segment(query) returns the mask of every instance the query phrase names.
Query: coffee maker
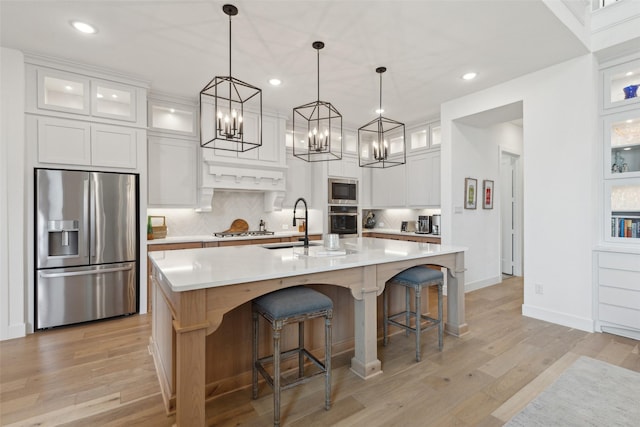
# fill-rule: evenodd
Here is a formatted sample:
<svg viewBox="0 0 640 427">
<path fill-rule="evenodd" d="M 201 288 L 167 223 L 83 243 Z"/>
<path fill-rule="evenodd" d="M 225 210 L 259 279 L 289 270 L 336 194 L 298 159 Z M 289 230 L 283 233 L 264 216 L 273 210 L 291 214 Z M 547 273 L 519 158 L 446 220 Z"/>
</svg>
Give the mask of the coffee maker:
<svg viewBox="0 0 640 427">
<path fill-rule="evenodd" d="M 416 233 L 419 234 L 430 234 L 432 229 L 432 218 L 431 216 L 423 215 L 419 215 L 418 218 L 417 225 L 417 229 Z"/>
<path fill-rule="evenodd" d="M 441 231 L 441 215 L 437 214 L 431 217 L 431 222 L 432 234 L 436 235 L 440 235 Z"/>
</svg>

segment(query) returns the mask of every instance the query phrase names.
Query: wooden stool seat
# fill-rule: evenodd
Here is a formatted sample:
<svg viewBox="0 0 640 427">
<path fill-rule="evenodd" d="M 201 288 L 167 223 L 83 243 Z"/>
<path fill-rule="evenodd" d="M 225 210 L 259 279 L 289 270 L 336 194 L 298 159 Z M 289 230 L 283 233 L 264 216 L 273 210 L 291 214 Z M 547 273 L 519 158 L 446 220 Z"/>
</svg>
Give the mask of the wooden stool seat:
<svg viewBox="0 0 640 427">
<path fill-rule="evenodd" d="M 421 333 L 438 326 L 439 348 L 441 352 L 443 345 L 443 298 L 442 294 L 443 280 L 443 273 L 439 270 L 432 269 L 425 266 L 416 266 L 403 271 L 387 281 L 383 299 L 383 334 L 384 336 L 383 345 L 388 345 L 388 325 L 390 324 L 405 329 L 407 336 L 410 331 L 416 334 L 416 361 L 421 361 L 421 348 L 420 339 Z M 438 317 L 434 318 L 421 313 L 421 299 L 422 289 L 431 286 L 438 286 Z M 389 285 L 402 286 L 406 288 L 405 297 L 405 310 L 395 314 L 388 315 L 388 301 Z M 415 301 L 415 311 L 411 311 L 410 304 L 410 289 L 414 289 Z M 394 320 L 400 317 L 404 317 L 404 323 Z M 415 326 L 411 326 L 411 320 L 412 316 L 415 320 Z M 428 322 L 427 326 L 422 326 L 422 319 Z"/>
<path fill-rule="evenodd" d="M 331 379 L 331 323 L 333 307 L 333 301 L 324 294 L 302 286 L 297 286 L 280 290 L 264 295 L 253 300 L 252 308 L 253 324 L 253 399 L 258 397 L 258 374 L 259 372 L 274 392 L 274 426 L 280 426 L 280 395 L 281 391 L 303 383 L 318 375 L 324 374 L 325 378 L 325 409 L 330 409 Z M 304 321 L 318 317 L 325 317 L 325 359 L 324 364 L 304 348 Z M 259 314 L 272 326 L 273 340 L 273 355 L 258 358 L 258 330 Z M 280 346 L 281 331 L 284 325 L 298 323 L 298 347 L 281 353 Z M 281 359 L 298 354 L 298 375 L 296 379 L 283 384 L 280 371 Z M 320 370 L 310 375 L 304 375 L 304 359 L 305 355 Z M 273 362 L 273 377 L 266 371 L 264 364 Z"/>
</svg>

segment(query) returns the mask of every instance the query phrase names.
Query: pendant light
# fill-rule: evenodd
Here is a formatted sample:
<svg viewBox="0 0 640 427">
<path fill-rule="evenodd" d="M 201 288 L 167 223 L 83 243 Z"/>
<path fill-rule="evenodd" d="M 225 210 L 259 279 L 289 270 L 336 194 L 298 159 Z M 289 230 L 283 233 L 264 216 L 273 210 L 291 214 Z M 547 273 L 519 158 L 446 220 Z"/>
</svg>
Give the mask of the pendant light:
<svg viewBox="0 0 640 427">
<path fill-rule="evenodd" d="M 232 77 L 231 68 L 231 17 L 238 14 L 238 10 L 234 5 L 226 4 L 222 8 L 223 12 L 229 16 L 229 76 L 215 76 L 200 92 L 200 138 L 202 147 L 230 151 L 243 152 L 262 146 L 262 93 L 260 89 L 252 85 Z"/>
<path fill-rule="evenodd" d="M 324 42 L 316 41 L 311 45 L 317 52 L 317 100 L 293 109 L 293 155 L 308 162 L 339 160 L 342 158 L 342 116 L 332 104 L 325 101 L 320 101 L 319 52 L 324 46 Z"/>
<path fill-rule="evenodd" d="M 380 76 L 380 95 L 379 116 L 370 122 L 358 129 L 358 141 L 359 163 L 360 167 L 381 168 L 386 168 L 406 164 L 405 124 L 399 122 L 382 116 L 382 74 L 386 71 L 386 67 L 379 67 L 375 70 Z"/>
</svg>

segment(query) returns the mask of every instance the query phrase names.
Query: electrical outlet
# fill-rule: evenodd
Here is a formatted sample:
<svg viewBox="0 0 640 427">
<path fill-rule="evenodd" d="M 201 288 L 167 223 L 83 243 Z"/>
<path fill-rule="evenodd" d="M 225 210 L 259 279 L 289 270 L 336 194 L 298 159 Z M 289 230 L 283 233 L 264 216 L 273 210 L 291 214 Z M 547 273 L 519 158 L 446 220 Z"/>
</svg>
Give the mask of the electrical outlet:
<svg viewBox="0 0 640 427">
<path fill-rule="evenodd" d="M 537 283 L 534 285 L 535 289 L 535 293 L 539 295 L 543 295 L 543 285 L 539 283 Z"/>
<path fill-rule="evenodd" d="M 289 225 L 287 224 L 282 224 L 282 228 L 283 230 L 287 230 L 289 229 Z"/>
</svg>

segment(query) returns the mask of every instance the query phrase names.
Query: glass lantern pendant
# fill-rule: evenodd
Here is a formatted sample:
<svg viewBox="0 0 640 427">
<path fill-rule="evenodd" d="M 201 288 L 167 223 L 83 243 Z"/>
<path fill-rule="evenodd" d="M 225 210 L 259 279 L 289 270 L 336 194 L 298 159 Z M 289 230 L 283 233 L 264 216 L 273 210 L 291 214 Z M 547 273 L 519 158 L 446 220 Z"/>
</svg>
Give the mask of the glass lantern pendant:
<svg viewBox="0 0 640 427">
<path fill-rule="evenodd" d="M 358 143 L 359 163 L 360 167 L 381 168 L 387 168 L 400 165 L 405 164 L 406 160 L 405 129 L 405 125 L 399 122 L 382 116 L 382 74 L 386 71 L 386 67 L 379 67 L 375 70 L 380 76 L 380 97 L 379 116 L 370 122 L 358 129 Z"/>
<path fill-rule="evenodd" d="M 317 100 L 293 109 L 293 155 L 308 162 L 339 160 L 342 158 L 342 116 L 331 103 L 320 100 L 319 87 L 319 52 L 324 46 L 324 42 L 316 41 L 312 45 L 317 52 L 317 67 L 318 71 L 317 84 Z"/>
<path fill-rule="evenodd" d="M 222 9 L 225 14 L 229 16 L 229 76 L 216 76 L 200 91 L 200 135 L 202 147 L 230 151 L 243 152 L 262 146 L 262 93 L 260 89 L 233 77 L 231 71 L 231 17 L 238 14 L 238 9 L 233 5 L 225 4 Z M 247 133 L 246 123 L 250 124 L 250 129 Z"/>
</svg>

